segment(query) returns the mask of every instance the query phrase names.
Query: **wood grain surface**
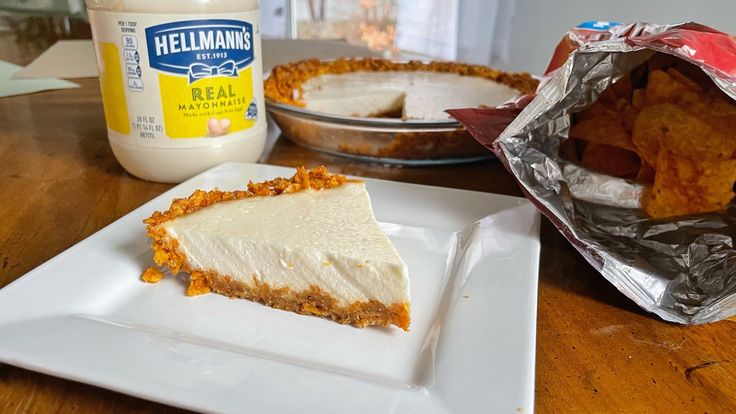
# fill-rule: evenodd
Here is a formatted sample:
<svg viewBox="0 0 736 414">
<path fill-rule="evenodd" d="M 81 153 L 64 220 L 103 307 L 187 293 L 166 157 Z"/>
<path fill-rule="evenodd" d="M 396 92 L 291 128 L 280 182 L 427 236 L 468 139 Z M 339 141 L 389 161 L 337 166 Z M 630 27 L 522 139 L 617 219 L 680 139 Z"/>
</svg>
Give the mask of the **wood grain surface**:
<svg viewBox="0 0 736 414">
<path fill-rule="evenodd" d="M 640 310 L 587 264 L 545 219 L 541 233 L 542 246 L 537 329 L 536 410 L 541 413 L 587 412 L 600 413 L 724 413 L 736 411 L 736 324 L 730 321 L 691 327 L 670 324 Z M 127 174 L 115 160 L 108 145 L 97 79 L 82 79 L 80 88 L 0 99 L 0 288 L 164 191 L 172 186 L 142 181 Z M 87 413 L 166 413 L 180 410 L 109 391 L 0 364 L 0 413 Z M 351 161 L 306 150 L 281 137 L 271 142 L 262 162 L 289 166 L 325 164 L 336 172 L 401 181 L 516 195 L 521 194 L 509 175 L 495 162 L 432 168 L 400 168 Z M 20 36 L 14 33 L 0 33 L 0 59 L 25 65 L 56 39 L 50 35 Z"/>
</svg>

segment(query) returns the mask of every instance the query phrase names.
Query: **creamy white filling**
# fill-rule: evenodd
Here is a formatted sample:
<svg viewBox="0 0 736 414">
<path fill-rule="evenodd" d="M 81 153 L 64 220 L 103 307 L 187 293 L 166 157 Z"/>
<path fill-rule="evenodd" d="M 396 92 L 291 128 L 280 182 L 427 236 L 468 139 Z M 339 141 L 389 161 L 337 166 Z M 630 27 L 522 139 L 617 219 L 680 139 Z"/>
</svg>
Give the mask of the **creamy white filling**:
<svg viewBox="0 0 736 414">
<path fill-rule="evenodd" d="M 338 300 L 341 305 L 374 299 L 386 304 L 409 302 L 409 282 L 405 265 L 394 247 L 375 221 L 368 194 L 363 183 L 349 183 L 336 188 L 322 191 L 309 190 L 272 197 L 259 197 L 218 203 L 188 215 L 177 218 L 162 224 L 167 233 L 177 239 L 180 248 L 193 268 L 213 271 L 250 284 L 254 275 L 261 283 L 267 283 L 273 288 L 288 287 L 295 291 L 307 290 L 313 284 Z"/>
<path fill-rule="evenodd" d="M 305 108 L 325 113 L 346 116 L 368 116 L 378 113 L 391 111 L 397 107 L 397 99 L 403 98 L 403 119 L 441 120 L 450 118 L 444 109 L 476 107 L 483 105 L 491 107 L 496 106 L 520 95 L 518 91 L 503 84 L 483 78 L 449 73 L 418 71 L 389 71 L 387 72 L 354 72 L 342 74 L 325 74 L 308 80 L 302 85 Z"/>
</svg>

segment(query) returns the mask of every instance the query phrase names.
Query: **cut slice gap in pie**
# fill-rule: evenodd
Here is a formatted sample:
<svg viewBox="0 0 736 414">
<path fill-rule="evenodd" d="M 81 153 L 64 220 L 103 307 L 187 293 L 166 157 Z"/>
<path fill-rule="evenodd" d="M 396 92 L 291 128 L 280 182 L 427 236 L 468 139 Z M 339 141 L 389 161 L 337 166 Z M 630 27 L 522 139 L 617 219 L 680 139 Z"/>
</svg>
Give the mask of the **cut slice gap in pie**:
<svg viewBox="0 0 736 414">
<path fill-rule="evenodd" d="M 368 91 L 358 92 L 352 90 L 349 95 L 329 87 L 329 91 L 322 90 L 306 102 L 305 108 L 317 112 L 325 113 L 342 116 L 380 118 L 404 118 L 404 113 L 406 93 L 400 90 Z"/>
</svg>

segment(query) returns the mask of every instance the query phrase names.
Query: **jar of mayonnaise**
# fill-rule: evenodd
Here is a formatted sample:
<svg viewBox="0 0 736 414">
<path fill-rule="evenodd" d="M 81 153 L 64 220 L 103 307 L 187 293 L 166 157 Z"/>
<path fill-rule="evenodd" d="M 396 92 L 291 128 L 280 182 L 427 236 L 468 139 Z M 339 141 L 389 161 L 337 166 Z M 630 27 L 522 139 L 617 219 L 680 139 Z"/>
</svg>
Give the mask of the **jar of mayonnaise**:
<svg viewBox="0 0 736 414">
<path fill-rule="evenodd" d="M 265 141 L 267 124 L 264 104 L 258 0 L 86 0 L 97 58 L 102 97 L 110 145 L 117 159 L 128 172 L 142 179 L 164 182 L 179 182 L 217 164 L 228 161 L 255 162 L 261 155 Z"/>
</svg>

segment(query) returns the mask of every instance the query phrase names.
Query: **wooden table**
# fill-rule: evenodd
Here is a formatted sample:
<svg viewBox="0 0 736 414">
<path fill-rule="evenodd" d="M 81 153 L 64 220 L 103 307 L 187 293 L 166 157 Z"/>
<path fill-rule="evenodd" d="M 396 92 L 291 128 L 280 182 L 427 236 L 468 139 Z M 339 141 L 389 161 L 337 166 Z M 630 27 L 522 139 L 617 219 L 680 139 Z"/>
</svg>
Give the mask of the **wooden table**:
<svg viewBox="0 0 736 414">
<path fill-rule="evenodd" d="M 547 221 L 543 219 L 537 334 L 536 407 L 539 412 L 720 413 L 736 411 L 736 323 L 726 321 L 709 325 L 688 327 L 670 324 L 640 310 L 590 267 Z M 0 99 L 0 288 L 172 186 L 141 181 L 127 174 L 115 160 L 108 145 L 97 79 L 78 80 L 82 88 Z M 181 411 L 125 395 L 0 364 L 0 412 L 55 412 L 156 413 Z M 324 164 L 338 173 L 515 195 L 521 194 L 506 171 L 496 162 L 432 168 L 400 168 L 356 162 L 303 149 L 283 138 L 277 138 L 262 159 L 266 163 L 290 166 Z M 52 42 L 49 36 L 19 42 L 13 34 L 0 34 L 0 58 L 24 66 Z"/>
</svg>

